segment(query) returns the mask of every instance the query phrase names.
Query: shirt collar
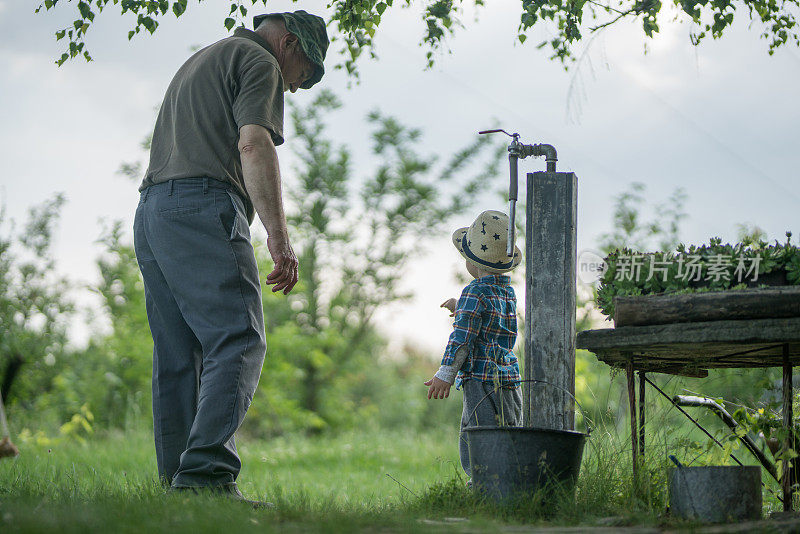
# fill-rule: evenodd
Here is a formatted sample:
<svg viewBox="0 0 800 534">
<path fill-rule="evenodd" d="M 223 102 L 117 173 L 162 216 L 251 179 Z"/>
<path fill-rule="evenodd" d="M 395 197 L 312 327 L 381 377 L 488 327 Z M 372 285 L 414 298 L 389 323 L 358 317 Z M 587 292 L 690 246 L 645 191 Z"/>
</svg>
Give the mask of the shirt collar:
<svg viewBox="0 0 800 534">
<path fill-rule="evenodd" d="M 258 44 L 273 56 L 277 59 L 277 56 L 268 43 L 259 35 L 255 32 L 251 30 L 247 29 L 243 27 L 239 27 L 235 29 L 234 34 L 235 37 L 240 37 L 248 39 Z"/>
<path fill-rule="evenodd" d="M 510 277 L 505 275 L 493 275 L 495 274 L 481 277 L 476 281 L 483 283 L 499 285 L 510 285 Z"/>
</svg>

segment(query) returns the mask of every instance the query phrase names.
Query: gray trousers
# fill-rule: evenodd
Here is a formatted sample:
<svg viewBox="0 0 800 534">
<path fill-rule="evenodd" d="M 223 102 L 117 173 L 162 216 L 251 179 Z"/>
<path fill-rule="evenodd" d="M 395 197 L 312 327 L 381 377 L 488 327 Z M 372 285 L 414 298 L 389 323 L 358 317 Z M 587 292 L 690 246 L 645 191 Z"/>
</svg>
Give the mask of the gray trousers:
<svg viewBox="0 0 800 534">
<path fill-rule="evenodd" d="M 493 382 L 485 382 L 477 380 L 465 380 L 462 385 L 463 397 L 463 408 L 461 420 L 461 430 L 459 438 L 459 449 L 461 465 L 468 477 L 471 477 L 468 442 L 462 429 L 469 426 L 522 426 L 522 388 L 509 389 L 505 388 L 495 391 Z M 501 412 L 503 416 L 502 421 L 500 416 Z"/>
<path fill-rule="evenodd" d="M 143 278 L 148 320 L 154 342 L 152 392 L 156 457 L 160 479 L 176 487 L 225 485 L 234 483 L 241 467 L 233 435 L 242 422 L 257 387 L 266 349 L 259 277 L 242 200 L 229 185 L 212 179 L 193 178 L 170 181 L 149 187 L 142 192 L 134 221 L 135 252 Z"/>
</svg>

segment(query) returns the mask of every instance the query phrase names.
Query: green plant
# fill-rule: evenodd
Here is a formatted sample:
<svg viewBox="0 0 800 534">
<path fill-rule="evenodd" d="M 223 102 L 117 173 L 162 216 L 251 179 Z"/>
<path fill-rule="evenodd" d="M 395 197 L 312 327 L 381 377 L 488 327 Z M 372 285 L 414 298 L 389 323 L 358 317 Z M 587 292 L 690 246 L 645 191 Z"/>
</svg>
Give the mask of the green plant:
<svg viewBox="0 0 800 534">
<path fill-rule="evenodd" d="M 740 424 L 741 432 L 746 432 L 757 435 L 762 436 L 777 461 L 777 468 L 779 473 L 783 472 L 783 462 L 794 461 L 796 471 L 798 467 L 796 458 L 800 458 L 800 421 L 794 418 L 790 435 L 789 430 L 784 426 L 781 400 L 773 399 L 761 403 L 758 408 L 743 406 L 736 410 L 731 416 Z M 800 393 L 795 393 L 792 400 L 793 412 L 797 414 L 800 407 Z M 793 444 L 789 447 L 784 446 L 788 437 Z"/>
<path fill-rule="evenodd" d="M 92 424 L 94 420 L 94 416 L 85 403 L 81 408 L 79 413 L 74 414 L 70 420 L 62 425 L 60 429 L 60 434 L 78 441 L 84 445 L 94 432 Z"/>
<path fill-rule="evenodd" d="M 736 290 L 759 285 L 758 280 L 767 274 L 784 275 L 789 284 L 800 285 L 800 248 L 791 243 L 791 232 L 786 232 L 787 239 L 784 244 L 777 241 L 772 245 L 761 239 L 749 240 L 732 245 L 727 243 L 723 244 L 720 238 L 711 238 L 708 245 L 678 245 L 676 251 L 643 253 L 628 248 L 616 249 L 605 258 L 605 270 L 602 276 L 596 299 L 599 308 L 610 320 L 614 314 L 614 297 L 669 293 L 675 294 L 725 290 Z"/>
<path fill-rule="evenodd" d="M 9 412 L 39 407 L 43 392 L 48 391 L 53 379 L 64 366 L 67 353 L 68 333 L 75 309 L 71 294 L 72 284 L 67 278 L 59 275 L 55 271 L 56 261 L 53 246 L 53 234 L 58 228 L 60 213 L 65 201 L 64 194 L 57 194 L 52 198 L 29 209 L 27 218 L 21 228 L 15 227 L 14 221 L 6 218 L 4 205 L 0 202 L 0 333 L 0 392 Z"/>
<path fill-rule="evenodd" d="M 537 46 L 551 50 L 551 59 L 557 59 L 567 66 L 575 59 L 574 48 L 587 36 L 608 28 L 624 19 L 637 20 L 644 35 L 651 38 L 660 31 L 659 19 L 667 16 L 664 9 L 675 8 L 675 19 L 692 23 L 689 40 L 695 46 L 708 37 L 720 38 L 733 23 L 735 13 L 742 19 L 746 10 L 751 25 L 761 23 L 761 37 L 768 41 L 768 54 L 773 54 L 775 50 L 790 43 L 800 43 L 797 31 L 796 10 L 799 1 L 744 0 L 740 2 L 697 0 L 674 0 L 667 2 L 656 0 L 620 0 L 614 3 L 588 2 L 563 2 L 559 0 L 519 0 L 519 24 L 516 31 L 509 27 L 506 38 L 524 44 L 535 28 L 544 28 L 549 37 Z M 197 1 L 183 0 L 37 0 L 36 12 L 45 12 L 71 2 L 73 22 L 55 32 L 56 41 L 63 41 L 61 57 L 55 62 L 60 65 L 69 59 L 83 56 L 88 62 L 92 58 L 85 44 L 86 32 L 96 24 L 95 16 L 106 10 L 130 16 L 132 23 L 127 35 L 129 40 L 139 34 L 154 34 L 166 17 L 180 17 Z M 363 56 L 377 59 L 373 42 L 382 22 L 400 9 L 419 5 L 408 0 L 332 0 L 327 3 L 330 35 L 343 60 L 335 67 L 357 76 L 356 62 Z M 427 0 L 420 5 L 421 32 L 411 31 L 409 35 L 422 34 L 419 45 L 425 48 L 428 67 L 434 64 L 434 54 L 446 48 L 447 39 L 465 26 L 462 20 L 473 10 L 476 23 L 480 16 L 480 8 L 487 4 L 486 0 Z M 259 9 L 270 8 L 266 0 L 234 0 L 229 5 L 223 1 L 218 20 L 228 31 L 247 20 L 249 6 Z"/>
</svg>

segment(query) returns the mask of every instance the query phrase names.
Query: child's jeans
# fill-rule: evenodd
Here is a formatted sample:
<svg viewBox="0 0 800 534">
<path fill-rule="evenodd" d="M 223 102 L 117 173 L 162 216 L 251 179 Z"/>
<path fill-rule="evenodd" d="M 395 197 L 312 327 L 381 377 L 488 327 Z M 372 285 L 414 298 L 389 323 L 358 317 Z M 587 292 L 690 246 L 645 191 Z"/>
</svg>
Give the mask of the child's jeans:
<svg viewBox="0 0 800 534">
<path fill-rule="evenodd" d="M 521 426 L 522 420 L 522 391 L 520 387 L 513 389 L 503 388 L 495 392 L 494 383 L 475 380 L 465 380 L 462 387 L 463 393 L 463 409 L 461 421 L 460 444 L 460 458 L 462 466 L 467 476 L 471 477 L 467 439 L 462 430 L 468 426 L 501 426 Z M 503 421 L 499 419 L 502 405 Z"/>
</svg>

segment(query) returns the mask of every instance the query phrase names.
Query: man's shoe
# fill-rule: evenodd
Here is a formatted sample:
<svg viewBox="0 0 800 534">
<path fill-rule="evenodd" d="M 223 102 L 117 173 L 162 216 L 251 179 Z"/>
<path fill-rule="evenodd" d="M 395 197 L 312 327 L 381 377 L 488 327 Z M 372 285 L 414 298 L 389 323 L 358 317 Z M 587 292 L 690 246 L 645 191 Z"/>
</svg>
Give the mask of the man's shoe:
<svg viewBox="0 0 800 534">
<path fill-rule="evenodd" d="M 242 498 L 240 501 L 250 506 L 254 509 L 274 509 L 275 505 L 271 502 L 252 500 Z"/>
<path fill-rule="evenodd" d="M 245 503 L 251 506 L 255 509 L 265 509 L 274 508 L 274 504 L 268 502 L 245 499 L 235 482 L 219 485 L 191 486 L 172 486 L 168 489 L 168 493 L 177 493 L 199 495 L 211 495 L 218 496 Z"/>
</svg>

